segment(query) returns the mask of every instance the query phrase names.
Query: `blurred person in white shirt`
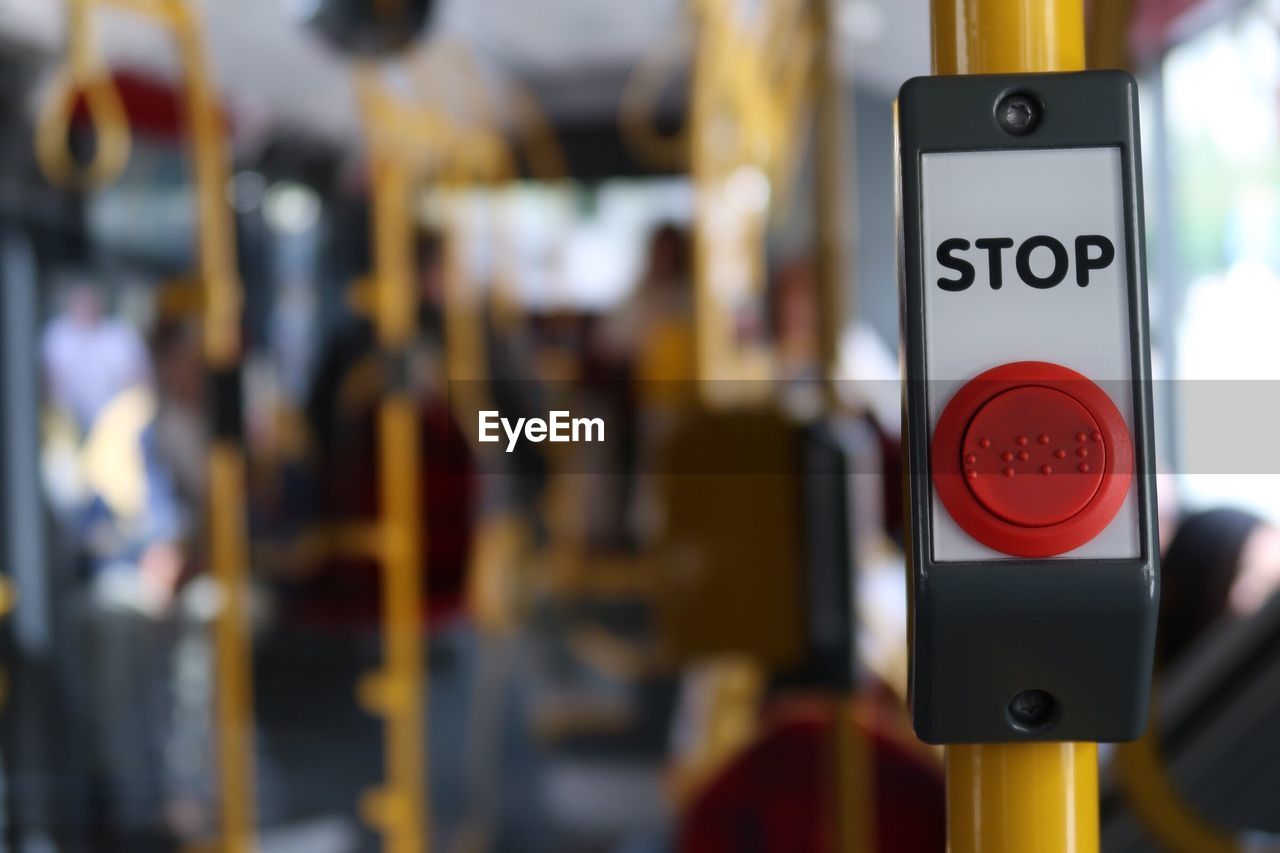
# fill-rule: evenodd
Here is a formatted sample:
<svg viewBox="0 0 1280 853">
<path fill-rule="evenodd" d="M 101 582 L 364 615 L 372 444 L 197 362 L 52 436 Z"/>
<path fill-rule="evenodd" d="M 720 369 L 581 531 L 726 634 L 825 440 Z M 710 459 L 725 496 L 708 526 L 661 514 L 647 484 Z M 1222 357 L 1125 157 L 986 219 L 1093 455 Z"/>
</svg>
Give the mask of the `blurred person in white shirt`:
<svg viewBox="0 0 1280 853">
<path fill-rule="evenodd" d="M 47 323 L 42 337 L 41 354 L 49 402 L 54 408 L 70 415 L 83 435 L 87 433 L 104 407 L 125 389 L 148 381 L 150 371 L 147 350 L 139 334 L 129 323 L 108 313 L 106 302 L 100 288 L 84 279 L 73 279 L 64 287 L 61 311 Z"/>
</svg>

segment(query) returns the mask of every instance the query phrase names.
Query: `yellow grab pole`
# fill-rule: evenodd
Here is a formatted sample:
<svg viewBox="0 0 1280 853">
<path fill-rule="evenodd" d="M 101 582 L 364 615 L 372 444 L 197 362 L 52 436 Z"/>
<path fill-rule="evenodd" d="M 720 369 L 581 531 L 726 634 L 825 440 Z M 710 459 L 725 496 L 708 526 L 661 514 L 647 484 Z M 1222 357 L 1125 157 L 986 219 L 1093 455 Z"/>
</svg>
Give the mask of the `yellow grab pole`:
<svg viewBox="0 0 1280 853">
<path fill-rule="evenodd" d="M 1085 52 L 1083 0 L 932 0 L 933 39 L 932 44 L 933 68 L 935 74 L 1009 73 L 1082 70 L 1085 66 Z"/>
<path fill-rule="evenodd" d="M 1098 817 L 1098 771 L 1096 743 L 1030 743 L 949 745 L 946 763 L 948 845 L 949 853 L 1095 853 L 1099 848 Z"/>
<path fill-rule="evenodd" d="M 838 404 L 835 388 L 835 378 L 839 360 L 839 339 L 845 320 L 845 228 L 848 211 L 844 202 L 847 189 L 846 175 L 842 165 L 846 152 L 844 124 L 843 94 L 834 43 L 835 0 L 819 0 L 814 4 L 817 41 L 815 69 L 816 91 L 815 139 L 817 174 L 815 188 L 815 215 L 817 236 L 816 273 L 820 311 L 818 330 L 819 354 L 828 406 L 834 409 Z"/>
<path fill-rule="evenodd" d="M 256 848 L 253 745 L 252 684 L 248 662 L 250 654 L 248 627 L 246 528 L 242 513 L 245 497 L 244 453 L 237 443 L 223 439 L 212 442 L 209 459 L 210 493 L 210 564 L 223 595 L 221 608 L 215 624 L 215 664 L 217 744 L 219 759 L 220 848 L 228 853 L 248 853 Z"/>
<path fill-rule="evenodd" d="M 203 332 L 206 361 L 215 369 L 238 369 L 241 353 L 240 329 L 243 295 L 236 264 L 234 228 L 226 193 L 228 179 L 227 152 L 223 122 L 205 54 L 195 23 L 185 3 L 176 1 L 171 4 L 171 21 L 184 67 L 185 96 L 193 143 L 193 169 L 196 186 L 200 229 L 199 238 L 200 275 L 205 298 Z"/>
<path fill-rule="evenodd" d="M 426 172 L 461 182 L 469 179 L 508 180 L 516 175 L 515 159 L 499 134 L 460 124 L 443 111 L 396 98 L 380 82 L 377 67 L 365 66 L 357 70 L 357 81 L 367 136 L 372 189 L 374 259 L 372 283 L 361 301 L 371 307 L 380 346 L 392 375 L 379 412 L 380 521 L 377 554 L 382 564 L 384 665 L 360 684 L 362 704 L 385 718 L 386 783 L 368 795 L 361 807 L 365 818 L 381 830 L 392 853 L 419 853 L 430 848 L 429 744 L 426 733 L 428 683 L 424 665 L 428 640 L 423 628 L 425 547 L 421 508 L 422 495 L 418 409 L 407 382 L 409 348 L 417 332 L 418 302 L 413 261 L 412 189 Z M 465 293 L 457 258 L 457 218 L 452 216 L 445 246 L 446 278 L 445 298 L 448 380 L 464 380 L 455 391 L 465 402 L 452 401 L 454 413 L 481 410 L 482 394 L 472 388 L 477 377 L 456 373 L 457 364 L 477 361 L 479 308 Z M 533 130 L 526 153 L 544 167 L 554 170 L 563 158 L 541 125 Z M 455 69 L 471 76 L 467 82 L 479 87 L 475 64 L 453 52 Z M 537 123 L 536 107 L 524 102 L 525 115 Z M 471 100 L 483 105 L 484 93 L 477 87 Z M 450 214 L 456 209 L 456 198 L 445 197 Z"/>
<path fill-rule="evenodd" d="M 246 853 L 255 848 L 255 793 L 253 755 L 253 705 L 249 639 L 245 459 L 239 423 L 228 423 L 212 437 L 209 462 L 210 486 L 209 512 L 211 569 L 224 596 L 215 627 L 215 669 L 222 849 L 230 853 Z M 242 290 L 236 269 L 233 224 L 226 198 L 228 171 L 224 129 L 202 42 L 187 4 L 175 1 L 168 5 L 169 19 L 184 67 L 185 96 L 193 145 L 193 170 L 197 192 L 200 276 L 204 295 L 203 338 L 205 361 L 216 383 L 225 383 L 226 393 L 238 395 Z M 214 406 L 224 406 L 239 419 L 239 401 L 217 397 Z"/>
<path fill-rule="evenodd" d="M 815 139 L 817 178 L 814 190 L 814 213 L 816 228 L 815 268 L 820 312 L 817 329 L 823 390 L 829 412 L 836 411 L 839 405 L 836 383 L 839 355 L 839 336 L 845 320 L 845 226 L 847 213 L 844 203 L 847 184 L 842 164 L 845 156 L 843 93 L 835 52 L 834 31 L 835 0 L 817 0 L 813 7 L 817 46 L 814 65 L 815 99 Z M 837 848 L 842 853 L 876 850 L 877 841 L 873 744 L 858 726 L 858 703 L 855 692 L 838 698 L 834 727 Z"/>
<path fill-rule="evenodd" d="M 9 576 L 0 576 L 0 620 L 6 619 L 18 602 L 18 590 Z M 0 711 L 8 705 L 9 687 L 9 671 L 7 666 L 0 666 Z"/>
<path fill-rule="evenodd" d="M 946 748 L 949 853 L 1096 853 L 1099 847 L 1097 761 L 1096 743 L 1027 743 L 955 745 Z M 1085 63 L 1083 0 L 932 0 L 932 43 L 933 69 L 935 74 L 1006 73 L 1083 70 Z"/>
<path fill-rule="evenodd" d="M 367 796 L 361 807 L 366 819 L 383 833 L 389 853 L 421 853 L 429 848 L 429 812 L 424 727 L 426 703 L 422 617 L 423 538 L 420 505 L 420 455 L 417 408 L 402 375 L 393 378 L 378 412 L 384 666 L 360 685 L 363 704 L 384 716 L 386 783 Z M 380 134 L 385 133 L 395 107 L 383 99 L 372 70 L 364 69 L 358 78 L 370 139 L 374 257 L 374 318 L 378 339 L 388 361 L 402 366 L 417 328 L 417 299 L 414 284 L 412 230 L 410 218 L 412 177 L 403 156 L 386 148 Z"/>
<path fill-rule="evenodd" d="M 209 461 L 210 489 L 209 504 L 210 566 L 224 597 L 215 626 L 215 669 L 222 849 L 229 853 L 247 853 L 255 848 L 255 793 L 253 751 L 253 704 L 248 615 L 248 572 L 245 457 L 239 421 L 239 385 L 242 290 L 236 266 L 233 224 L 226 196 L 228 176 L 226 134 L 197 23 L 185 2 L 175 0 L 167 5 L 168 18 L 184 68 L 185 98 L 192 139 L 193 170 L 197 194 L 199 233 L 198 247 L 200 277 L 204 295 L 203 340 L 205 359 L 216 387 L 214 405 L 227 408 L 214 419 L 221 426 L 212 438 Z"/>
<path fill-rule="evenodd" d="M 256 802 L 253 754 L 253 704 L 248 611 L 248 566 L 245 457 L 240 424 L 240 383 L 242 288 L 237 271 L 233 221 L 226 197 L 228 174 L 226 136 L 218 100 L 198 22 L 185 0 L 95 0 L 144 15 L 168 30 L 176 43 L 183 70 L 184 97 L 192 142 L 192 159 L 199 230 L 197 248 L 203 307 L 203 350 L 211 384 L 214 427 L 208 459 L 209 485 L 208 525 L 210 570 L 223 596 L 214 631 L 215 659 L 215 712 L 219 771 L 220 848 L 227 853 L 247 853 L 255 849 Z"/>
<path fill-rule="evenodd" d="M 248 853 L 255 848 L 255 796 L 253 750 L 253 705 L 248 615 L 248 557 L 245 509 L 245 460 L 240 427 L 239 377 L 242 288 L 238 275 L 232 216 L 226 198 L 228 175 L 225 130 L 198 23 L 185 0 L 72 0 L 69 9 L 70 84 L 41 120 L 38 141 L 44 170 L 65 182 L 80 180 L 99 183 L 112 179 L 127 161 L 129 138 L 122 105 L 106 71 L 98 68 L 88 43 L 87 20 L 91 5 L 113 6 L 145 16 L 168 31 L 176 43 L 183 70 L 184 99 L 190 128 L 198 226 L 197 252 L 203 305 L 203 347 L 213 395 L 214 427 L 208 459 L 209 487 L 208 521 L 210 570 L 223 596 L 215 627 L 215 713 L 219 767 L 220 848 L 228 853 Z M 70 116 L 76 84 L 85 90 L 100 137 L 94 164 L 80 176 L 56 143 Z"/>
<path fill-rule="evenodd" d="M 1133 67 L 1133 58 L 1129 43 L 1129 23 L 1133 17 L 1134 0 L 1109 0 L 1105 2 L 1094 3 L 1091 8 L 1086 31 L 1086 53 L 1089 66 L 1095 68 L 1115 68 L 1128 69 Z"/>
</svg>

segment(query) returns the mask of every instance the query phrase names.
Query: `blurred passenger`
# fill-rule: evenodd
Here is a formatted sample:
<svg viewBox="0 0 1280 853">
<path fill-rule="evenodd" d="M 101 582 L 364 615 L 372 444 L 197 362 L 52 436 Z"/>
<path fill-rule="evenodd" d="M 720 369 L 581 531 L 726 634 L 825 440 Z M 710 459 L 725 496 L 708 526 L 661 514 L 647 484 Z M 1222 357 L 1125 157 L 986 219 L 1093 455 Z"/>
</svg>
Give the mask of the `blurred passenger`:
<svg viewBox="0 0 1280 853">
<path fill-rule="evenodd" d="M 488 393 L 491 404 L 507 418 L 541 417 L 550 408 L 547 391 L 531 373 L 529 366 L 535 362 L 537 355 L 536 344 L 528 326 L 514 309 L 490 301 L 485 304 L 483 318 L 485 356 L 488 362 Z M 506 478 L 486 477 L 486 487 L 506 487 L 510 494 L 488 496 L 488 502 L 504 509 L 523 511 L 534 516 L 534 526 L 540 529 L 542 521 L 538 512 L 549 474 L 548 460 L 538 444 L 520 441 L 510 452 L 491 456 L 488 462 L 508 474 Z"/>
<path fill-rule="evenodd" d="M 607 359 L 629 366 L 643 396 L 666 397 L 679 390 L 660 386 L 691 381 L 696 377 L 692 333 L 694 302 L 690 243 L 688 232 L 669 222 L 656 228 L 650 238 L 646 266 L 640 280 L 628 300 L 602 324 L 596 345 Z M 654 387 L 642 387 L 645 382 L 655 382 Z"/>
<path fill-rule="evenodd" d="M 173 497 L 183 524 L 175 534 L 175 545 L 181 548 L 179 571 L 174 579 L 163 639 L 169 643 L 164 674 L 168 687 L 163 704 L 169 723 L 164 729 L 165 815 L 167 829 L 184 839 L 196 838 L 209 831 L 213 804 L 214 759 L 209 711 L 213 703 L 213 656 L 209 628 L 214 614 L 208 604 L 218 594 L 211 579 L 203 574 L 198 554 L 207 553 L 203 521 L 208 501 L 208 403 L 205 392 L 205 369 L 199 323 L 189 319 L 162 320 L 151 336 L 151 350 L 156 380 L 156 413 L 148 432 L 156 463 L 171 476 Z"/>
<path fill-rule="evenodd" d="M 107 313 L 106 303 L 99 287 L 85 280 L 73 279 L 64 289 L 62 309 L 47 325 L 43 334 L 41 348 L 49 403 L 55 408 L 70 414 L 82 434 L 87 433 L 106 404 L 126 389 L 146 381 L 148 377 L 148 362 L 145 347 L 139 335 L 128 323 Z"/>
<path fill-rule="evenodd" d="M 815 377 L 819 371 L 818 332 L 819 310 L 816 285 L 812 264 L 804 256 L 788 260 L 779 266 L 772 294 L 772 322 L 781 375 L 788 379 Z"/>
<path fill-rule="evenodd" d="M 197 326 L 191 322 L 170 321 L 161 323 L 151 337 L 157 384 L 157 410 L 153 426 L 155 447 L 161 461 L 172 473 L 180 502 L 190 509 L 203 507 L 207 492 L 207 454 L 208 442 L 206 402 L 204 398 L 204 364 Z"/>
<path fill-rule="evenodd" d="M 783 382 L 779 386 L 784 409 L 796 417 L 806 419 L 821 414 L 824 402 L 820 380 L 824 373 L 819 349 L 820 321 L 817 286 L 811 261 L 806 256 L 797 256 L 787 260 L 778 266 L 769 294 L 771 335 L 776 356 L 777 377 Z"/>
<path fill-rule="evenodd" d="M 84 390 L 72 392 L 78 415 L 90 427 L 76 458 L 82 497 L 65 516 L 88 573 L 82 606 L 90 698 L 85 704 L 106 825 L 119 849 L 161 849 L 182 831 L 196 832 L 202 819 L 177 790 L 169 756 L 179 725 L 174 692 L 175 654 L 184 633 L 178 597 L 191 573 L 190 542 L 195 533 L 202 503 L 204 450 L 199 426 L 191 427 L 199 408 L 198 378 L 193 379 L 192 362 L 199 363 L 194 339 L 166 332 L 157 348 L 159 388 L 152 386 L 148 355 L 132 353 L 138 336 L 122 322 L 102 319 L 99 302 L 78 292 L 72 325 L 93 317 L 86 336 L 52 337 L 54 354 L 72 352 L 92 366 L 100 359 L 95 345 L 104 347 L 101 359 L 113 367 L 96 373 L 107 387 L 119 385 L 113 396 L 99 401 Z M 195 740 L 207 744 L 209 734 L 202 729 Z M 209 704 L 206 690 L 196 700 L 202 706 Z M 51 387 L 60 387 L 52 370 Z M 55 370 L 70 369 L 54 360 Z"/>
<path fill-rule="evenodd" d="M 696 357 L 694 334 L 695 309 L 689 232 L 669 222 L 656 228 L 651 236 L 645 269 L 629 300 L 601 324 L 595 347 L 611 370 L 608 388 L 611 437 L 616 456 L 610 469 L 618 472 L 615 493 L 607 499 L 615 519 L 616 539 L 629 545 L 651 540 L 656 523 L 656 499 L 649 488 L 656 448 L 671 428 L 676 411 L 695 397 Z"/>
<path fill-rule="evenodd" d="M 1158 654 L 1158 665 L 1165 669 L 1196 644 L 1208 629 L 1222 620 L 1246 618 L 1259 610 L 1280 587 L 1280 529 L 1249 512 L 1227 507 L 1191 514 L 1179 525 L 1161 565 L 1161 597 Z"/>
<path fill-rule="evenodd" d="M 314 371 L 314 358 L 316 346 L 316 328 L 318 309 L 313 281 L 293 275 L 281 282 L 271 314 L 269 332 L 275 355 L 280 384 L 285 397 L 290 403 L 299 404 L 305 397 L 309 380 Z"/>
<path fill-rule="evenodd" d="M 894 714 L 866 707 L 850 712 L 842 702 L 808 697 L 780 700 L 765 714 L 758 738 L 727 761 L 697 793 L 682 814 L 673 848 L 680 853 L 736 853 L 745 849 L 762 853 L 819 853 L 840 848 L 841 822 L 853 809 L 837 807 L 842 784 L 836 759 L 841 736 L 861 737 L 870 748 L 872 780 L 867 791 L 875 841 L 873 849 L 901 853 L 938 853 L 946 848 L 945 796 L 942 769 L 934 756 L 918 742 Z"/>
<path fill-rule="evenodd" d="M 474 466 L 469 444 L 450 411 L 444 380 L 443 271 L 442 245 L 433 234 L 423 238 L 418 247 L 419 322 L 407 378 L 418 404 L 422 527 L 424 531 L 424 617 L 440 619 L 457 615 L 462 600 L 474 521 Z M 324 526 L 375 520 L 379 512 L 379 402 L 391 378 L 381 354 L 373 325 L 361 316 L 341 327 L 323 347 L 307 406 L 307 415 L 316 439 L 315 467 L 319 483 L 319 512 Z M 306 619 L 351 627 L 373 626 L 378 618 L 380 578 L 379 566 L 371 559 L 334 554 L 325 557 L 308 583 L 297 591 L 297 601 Z"/>
</svg>

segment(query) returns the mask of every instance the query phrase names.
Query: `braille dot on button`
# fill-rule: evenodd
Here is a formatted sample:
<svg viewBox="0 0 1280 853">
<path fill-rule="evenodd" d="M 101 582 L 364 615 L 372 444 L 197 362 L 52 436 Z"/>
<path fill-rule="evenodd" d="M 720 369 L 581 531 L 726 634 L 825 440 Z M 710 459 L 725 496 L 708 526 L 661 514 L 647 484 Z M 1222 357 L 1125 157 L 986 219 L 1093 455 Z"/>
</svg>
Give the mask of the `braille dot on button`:
<svg viewBox="0 0 1280 853">
<path fill-rule="evenodd" d="M 1089 454 L 1088 447 L 1081 447 L 1076 450 L 1076 455 L 1081 458 L 1086 458 Z"/>
<path fill-rule="evenodd" d="M 975 464 L 977 460 L 977 456 L 971 453 L 965 457 L 965 462 L 970 465 Z"/>
<path fill-rule="evenodd" d="M 978 453 L 977 478 L 968 478 L 966 469 L 959 479 L 982 509 L 1006 522 L 1026 528 L 1047 527 L 1066 521 L 1086 507 L 1102 483 L 1099 473 L 1104 466 L 1107 448 L 1104 443 L 1089 447 L 1090 474 L 1076 474 L 1079 458 L 1072 457 L 1072 451 L 1082 446 L 1073 441 L 1068 448 L 1054 445 L 1054 435 L 1068 441 L 1079 432 L 1087 443 L 1089 432 L 1097 426 L 1089 410 L 1071 395 L 1055 389 L 1032 385 L 1014 388 L 992 397 L 976 409 L 960 442 L 957 462 L 983 437 L 992 439 L 992 458 L 983 465 L 983 453 Z M 1041 434 L 1051 438 L 1047 446 L 1039 443 Z M 1063 455 L 1055 459 L 1055 450 L 1063 450 Z"/>
<path fill-rule="evenodd" d="M 1093 441 L 1101 441 L 1101 432 L 1098 430 L 1093 430 L 1090 437 Z"/>
<path fill-rule="evenodd" d="M 1016 362 L 986 371 L 959 390 L 941 413 L 930 444 L 934 493 L 959 527 L 975 541 L 998 552 L 1035 560 L 1068 553 L 1096 536 L 1113 519 L 1129 488 L 1133 449 L 1125 420 L 1105 391 L 1066 367 L 1040 362 Z"/>
</svg>

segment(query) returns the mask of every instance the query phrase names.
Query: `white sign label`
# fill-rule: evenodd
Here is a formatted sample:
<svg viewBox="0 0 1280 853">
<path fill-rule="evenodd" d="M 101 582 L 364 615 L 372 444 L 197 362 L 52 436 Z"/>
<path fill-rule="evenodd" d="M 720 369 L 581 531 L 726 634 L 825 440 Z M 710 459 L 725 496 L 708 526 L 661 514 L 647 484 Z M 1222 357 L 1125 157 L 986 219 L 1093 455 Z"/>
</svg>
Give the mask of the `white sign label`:
<svg viewBox="0 0 1280 853">
<path fill-rule="evenodd" d="M 953 394 L 975 376 L 998 365 L 1027 360 L 1051 362 L 1073 369 L 1099 384 L 1113 400 L 1133 434 L 1132 360 L 1121 151 L 1117 146 L 923 154 L 921 168 L 925 358 L 930 432 Z M 1139 520 L 1135 480 L 1117 516 L 1096 538 L 1058 559 L 1140 557 Z M 936 562 L 1014 559 L 980 544 L 959 528 L 934 493 L 932 501 L 933 558 Z"/>
</svg>

